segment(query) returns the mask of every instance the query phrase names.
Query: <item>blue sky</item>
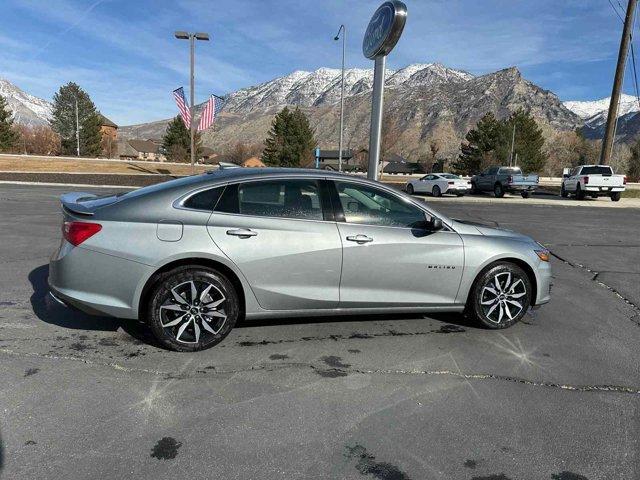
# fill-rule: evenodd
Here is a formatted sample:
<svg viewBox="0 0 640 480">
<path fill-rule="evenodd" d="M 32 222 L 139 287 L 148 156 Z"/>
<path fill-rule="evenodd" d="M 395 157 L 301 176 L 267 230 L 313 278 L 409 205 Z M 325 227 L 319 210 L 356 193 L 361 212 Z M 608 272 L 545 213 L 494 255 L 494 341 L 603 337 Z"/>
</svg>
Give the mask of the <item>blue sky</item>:
<svg viewBox="0 0 640 480">
<path fill-rule="evenodd" d="M 347 58 L 348 67 L 368 67 L 372 64 L 361 53 L 362 36 L 369 18 L 381 1 L 353 0 L 170 0 L 1 0 L 0 5 L 0 75 L 30 93 L 49 100 L 61 84 L 74 80 L 87 90 L 101 111 L 120 125 L 156 120 L 176 114 L 170 91 L 188 83 L 188 42 L 173 39 L 173 30 L 207 31 L 214 41 L 197 43 L 197 101 L 205 100 L 209 92 L 222 94 L 298 70 L 340 66 L 340 45 L 332 40 L 341 22 L 348 27 Z M 405 0 L 409 10 L 405 33 L 387 61 L 391 69 L 414 63 L 440 62 L 478 75 L 514 65 L 531 81 L 558 94 L 562 100 L 594 99 L 609 96 L 622 24 L 606 0 Z M 624 90 L 632 94 L 632 79 L 628 74 Z"/>
</svg>

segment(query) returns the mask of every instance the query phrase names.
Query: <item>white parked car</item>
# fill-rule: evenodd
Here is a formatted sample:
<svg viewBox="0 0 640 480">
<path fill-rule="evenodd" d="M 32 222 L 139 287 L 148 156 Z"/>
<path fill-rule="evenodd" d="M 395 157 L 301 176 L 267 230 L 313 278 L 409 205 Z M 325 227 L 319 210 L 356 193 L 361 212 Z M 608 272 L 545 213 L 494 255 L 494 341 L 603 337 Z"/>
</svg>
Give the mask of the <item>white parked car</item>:
<svg viewBox="0 0 640 480">
<path fill-rule="evenodd" d="M 586 195 L 595 198 L 602 196 L 606 196 L 610 197 L 612 201 L 616 202 L 620 200 L 621 194 L 625 189 L 626 181 L 626 176 L 622 175 L 614 175 L 612 167 L 605 165 L 584 165 L 578 166 L 571 170 L 565 168 L 561 188 L 561 196 L 565 198 L 574 193 L 576 199 L 583 200 Z"/>
<path fill-rule="evenodd" d="M 407 193 L 411 194 L 418 193 L 429 193 L 435 197 L 439 197 L 443 194 L 454 194 L 458 196 L 462 196 L 467 193 L 471 185 L 469 181 L 461 178 L 460 176 L 448 173 L 439 173 L 435 174 L 428 174 L 418 179 L 414 179 L 408 182 L 405 189 Z"/>
</svg>

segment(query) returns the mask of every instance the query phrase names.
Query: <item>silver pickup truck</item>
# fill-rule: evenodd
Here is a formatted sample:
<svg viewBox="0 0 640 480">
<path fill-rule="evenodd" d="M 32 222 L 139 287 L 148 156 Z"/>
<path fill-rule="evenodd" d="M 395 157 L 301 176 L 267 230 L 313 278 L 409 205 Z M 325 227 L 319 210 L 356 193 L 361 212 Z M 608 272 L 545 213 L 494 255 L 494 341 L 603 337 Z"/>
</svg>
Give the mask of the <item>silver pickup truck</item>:
<svg viewBox="0 0 640 480">
<path fill-rule="evenodd" d="M 609 196 L 613 202 L 619 201 L 626 185 L 626 177 L 623 175 L 614 175 L 612 167 L 605 165 L 583 165 L 575 167 L 571 170 L 565 169 L 563 173 L 563 178 L 561 188 L 561 196 L 565 198 L 574 193 L 576 199 L 583 200 L 587 194 L 594 199 L 600 196 Z"/>
<path fill-rule="evenodd" d="M 528 198 L 533 191 L 537 188 L 539 181 L 539 176 L 534 174 L 524 175 L 519 167 L 492 166 L 488 168 L 482 173 L 471 178 L 471 193 L 476 193 L 484 191 L 492 191 L 497 198 L 502 198 L 506 192 L 513 193 L 519 193 L 524 198 Z"/>
</svg>

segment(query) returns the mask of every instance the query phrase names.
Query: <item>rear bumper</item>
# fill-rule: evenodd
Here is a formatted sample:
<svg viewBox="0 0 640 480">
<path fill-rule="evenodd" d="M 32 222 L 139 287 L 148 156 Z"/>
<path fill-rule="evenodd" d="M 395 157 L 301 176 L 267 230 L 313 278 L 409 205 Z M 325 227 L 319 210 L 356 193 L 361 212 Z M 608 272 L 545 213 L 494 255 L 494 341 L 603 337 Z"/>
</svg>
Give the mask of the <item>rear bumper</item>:
<svg viewBox="0 0 640 480">
<path fill-rule="evenodd" d="M 625 191 L 625 187 L 611 187 L 591 186 L 584 187 L 584 191 L 590 193 L 588 194 L 596 193 L 600 195 L 607 195 L 614 192 L 621 192 Z"/>
<path fill-rule="evenodd" d="M 504 187 L 507 192 L 515 192 L 530 191 L 534 191 L 537 187 L 537 185 L 507 185 Z"/>
<path fill-rule="evenodd" d="M 469 192 L 469 188 L 465 187 L 449 187 L 446 191 L 445 193 L 458 194 L 468 193 Z"/>
<path fill-rule="evenodd" d="M 57 300 L 90 314 L 112 316 L 122 318 L 137 318 L 140 286 L 144 279 L 150 275 L 151 267 L 136 262 L 78 247 L 73 247 L 64 241 L 62 246 L 50 259 L 48 284 L 53 297 Z"/>
</svg>

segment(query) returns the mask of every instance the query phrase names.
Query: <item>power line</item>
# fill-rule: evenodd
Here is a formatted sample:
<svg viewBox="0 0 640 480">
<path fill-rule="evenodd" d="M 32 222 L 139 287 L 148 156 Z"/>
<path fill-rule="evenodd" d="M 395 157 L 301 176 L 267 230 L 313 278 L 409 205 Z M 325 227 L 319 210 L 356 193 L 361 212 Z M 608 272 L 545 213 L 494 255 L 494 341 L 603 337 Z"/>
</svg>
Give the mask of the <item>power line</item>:
<svg viewBox="0 0 640 480">
<path fill-rule="evenodd" d="M 608 0 L 609 3 L 616 14 L 622 23 L 624 21 L 622 17 L 615 6 L 614 5 L 611 0 Z"/>
</svg>

